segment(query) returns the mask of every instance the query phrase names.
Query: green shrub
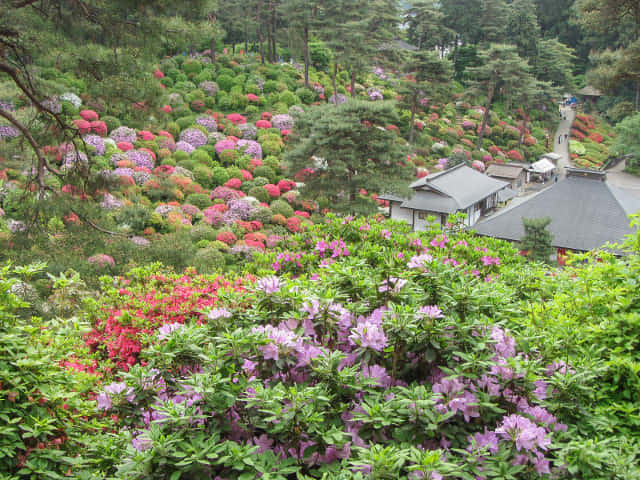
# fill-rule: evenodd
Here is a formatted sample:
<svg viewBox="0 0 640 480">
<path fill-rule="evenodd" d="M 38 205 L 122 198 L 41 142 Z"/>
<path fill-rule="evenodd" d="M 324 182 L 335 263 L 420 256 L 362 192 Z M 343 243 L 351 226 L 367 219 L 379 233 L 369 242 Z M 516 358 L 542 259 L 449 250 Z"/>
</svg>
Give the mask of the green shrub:
<svg viewBox="0 0 640 480">
<path fill-rule="evenodd" d="M 315 100 L 315 92 L 307 88 L 303 87 L 300 87 L 302 88 L 298 88 L 295 92 L 295 94 L 302 102 L 303 103 L 309 105 Z"/>
<path fill-rule="evenodd" d="M 243 176 L 240 168 L 236 166 L 231 166 L 226 168 L 226 170 L 229 176 L 229 178 L 236 178 L 238 179 L 243 180 Z"/>
<path fill-rule="evenodd" d="M 203 210 L 211 206 L 212 203 L 208 195 L 204 193 L 194 193 L 188 195 L 185 200 L 185 203 L 191 204 Z"/>
<path fill-rule="evenodd" d="M 182 66 L 182 70 L 191 78 L 195 77 L 198 73 L 202 72 L 202 63 L 197 60 L 188 59 L 190 60 L 186 60 Z"/>
<path fill-rule="evenodd" d="M 180 118 L 179 117 L 176 121 L 181 130 L 181 131 L 191 127 L 195 124 L 195 116 L 191 115 Z"/>
<path fill-rule="evenodd" d="M 218 186 L 224 185 L 228 181 L 230 177 L 227 169 L 221 166 L 212 168 L 212 172 L 211 183 L 213 187 Z"/>
<path fill-rule="evenodd" d="M 100 119 L 105 123 L 105 124 L 107 128 L 108 132 L 110 132 L 116 129 L 121 126 L 121 122 L 116 117 L 110 116 L 105 116 Z"/>
<path fill-rule="evenodd" d="M 263 86 L 263 90 L 264 94 L 269 94 L 278 92 L 278 83 L 273 80 L 267 80 Z"/>
<path fill-rule="evenodd" d="M 116 221 L 120 224 L 126 224 L 136 233 L 141 234 L 144 230 L 146 228 L 151 225 L 151 211 L 147 208 L 136 205 L 128 206 L 121 209 L 116 216 Z"/>
<path fill-rule="evenodd" d="M 197 165 L 197 164 L 193 159 L 189 158 L 179 161 L 177 165 L 188 170 L 193 171 Z"/>
<path fill-rule="evenodd" d="M 271 203 L 270 207 L 273 215 L 281 215 L 288 218 L 294 215 L 294 210 L 286 201 L 282 200 L 276 200 Z"/>
<path fill-rule="evenodd" d="M 226 261 L 223 253 L 214 247 L 210 246 L 200 250 L 195 254 L 194 261 L 194 266 L 199 273 L 206 274 L 214 273 L 224 268 Z"/>
<path fill-rule="evenodd" d="M 178 150 L 173 153 L 173 158 L 178 164 L 183 161 L 187 160 L 189 158 L 189 154 L 184 151 L 180 150 Z"/>
<path fill-rule="evenodd" d="M 226 92 L 230 91 L 234 84 L 234 82 L 233 77 L 226 75 L 222 74 L 224 75 L 219 75 L 216 80 L 220 89 Z"/>
<path fill-rule="evenodd" d="M 287 90 L 287 91 L 282 92 L 279 97 L 279 101 L 285 104 L 286 104 L 287 108 L 290 107 L 295 104 L 298 103 L 296 96 L 291 92 Z"/>
<path fill-rule="evenodd" d="M 263 203 L 268 203 L 270 200 L 270 196 L 265 188 L 261 186 L 254 186 L 247 192 L 249 196 L 253 197 Z"/>
<path fill-rule="evenodd" d="M 253 172 L 254 177 L 264 177 L 268 179 L 270 183 L 275 183 L 277 180 L 277 176 L 274 170 L 270 166 L 262 165 L 255 168 Z"/>
<path fill-rule="evenodd" d="M 255 209 L 254 209 L 251 215 L 250 220 L 255 220 L 261 222 L 263 225 L 270 222 L 271 218 L 273 214 L 272 210 L 268 207 L 261 206 Z"/>
<path fill-rule="evenodd" d="M 198 148 L 190 154 L 190 159 L 191 159 L 200 164 L 207 165 L 207 166 L 211 164 L 212 160 L 211 156 L 202 148 Z"/>
<path fill-rule="evenodd" d="M 198 243 L 202 240 L 206 240 L 211 242 L 216 240 L 216 238 L 218 231 L 209 225 L 205 224 L 199 224 L 192 227 L 189 232 L 191 238 L 194 243 Z"/>
<path fill-rule="evenodd" d="M 178 137 L 180 133 L 180 126 L 175 122 L 171 122 L 167 125 L 166 129 L 168 132 L 172 134 L 174 138 L 178 138 Z"/>
<path fill-rule="evenodd" d="M 206 69 L 195 75 L 193 79 L 194 83 L 199 84 L 204 81 L 212 81 L 213 79 L 213 74 L 210 70 Z"/>
</svg>

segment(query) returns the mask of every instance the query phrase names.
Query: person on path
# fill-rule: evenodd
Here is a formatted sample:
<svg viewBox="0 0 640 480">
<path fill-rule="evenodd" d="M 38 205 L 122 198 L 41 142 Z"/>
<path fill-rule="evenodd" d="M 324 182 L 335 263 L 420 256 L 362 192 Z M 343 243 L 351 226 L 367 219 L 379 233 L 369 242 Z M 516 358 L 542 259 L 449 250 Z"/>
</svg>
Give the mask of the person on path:
<svg viewBox="0 0 640 480">
<path fill-rule="evenodd" d="M 558 143 L 561 144 L 562 140 L 562 135 L 559 135 L 558 139 Z"/>
<path fill-rule="evenodd" d="M 565 141 L 569 140 L 568 139 L 568 133 L 565 133 L 564 136 Z"/>
</svg>

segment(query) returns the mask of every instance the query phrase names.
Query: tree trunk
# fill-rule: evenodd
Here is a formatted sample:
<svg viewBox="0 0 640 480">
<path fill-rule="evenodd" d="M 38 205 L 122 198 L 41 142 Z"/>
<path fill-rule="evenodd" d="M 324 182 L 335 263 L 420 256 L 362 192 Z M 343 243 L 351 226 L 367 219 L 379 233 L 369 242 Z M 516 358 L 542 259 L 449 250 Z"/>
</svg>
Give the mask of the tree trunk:
<svg viewBox="0 0 640 480">
<path fill-rule="evenodd" d="M 245 53 L 246 54 L 250 53 L 249 52 L 248 43 L 248 23 L 245 23 L 244 39 Z"/>
<path fill-rule="evenodd" d="M 334 58 L 334 66 L 332 78 L 332 83 L 334 92 L 333 93 L 335 102 L 333 103 L 337 104 L 337 75 L 338 65 Z"/>
<path fill-rule="evenodd" d="M 639 81 L 637 82 L 636 83 L 636 87 L 635 106 L 635 110 L 638 111 L 639 111 L 640 101 L 640 81 Z"/>
<path fill-rule="evenodd" d="M 210 55 L 212 63 L 215 69 L 217 60 L 216 57 L 216 40 L 215 35 L 211 37 L 210 47 L 211 51 Z"/>
<path fill-rule="evenodd" d="M 423 35 L 420 35 L 419 37 L 418 46 L 418 50 L 421 50 L 422 48 L 423 39 Z"/>
<path fill-rule="evenodd" d="M 272 26 L 272 44 L 273 60 L 274 64 L 277 60 L 277 44 L 276 40 L 277 22 L 277 9 L 273 5 L 272 12 L 272 16 L 271 20 Z"/>
<path fill-rule="evenodd" d="M 412 144 L 414 139 L 415 126 L 414 124 L 417 106 L 417 93 L 414 93 L 412 100 L 411 113 L 410 127 L 409 140 L 409 144 Z"/>
<path fill-rule="evenodd" d="M 528 112 L 523 111 L 524 118 L 523 119 L 522 130 L 521 130 L 518 144 L 519 148 L 523 143 L 526 129 L 527 129 L 528 123 Z"/>
<path fill-rule="evenodd" d="M 455 70 L 455 68 L 457 63 L 458 49 L 458 36 L 456 35 L 454 39 L 454 47 L 453 64 Z"/>
<path fill-rule="evenodd" d="M 351 91 L 351 97 L 354 98 L 355 98 L 356 94 L 355 87 L 355 81 L 356 73 L 355 68 L 353 68 L 351 74 L 351 81 L 350 85 Z"/>
<path fill-rule="evenodd" d="M 304 33 L 303 41 L 304 43 L 304 75 L 305 87 L 309 89 L 309 66 L 310 62 L 309 47 L 309 29 L 308 24 L 305 24 L 303 33 Z"/>
<path fill-rule="evenodd" d="M 480 149 L 482 145 L 482 141 L 484 133 L 488 120 L 493 99 L 495 91 L 496 85 L 492 84 L 489 91 L 488 97 L 483 116 L 480 130 L 478 133 L 477 148 Z"/>
<path fill-rule="evenodd" d="M 261 22 L 261 18 L 262 0 L 259 0 L 257 4 L 257 11 L 256 16 L 257 28 L 258 38 L 260 46 L 260 50 L 261 62 L 264 66 L 265 62 L 264 49 L 264 41 Z"/>
</svg>

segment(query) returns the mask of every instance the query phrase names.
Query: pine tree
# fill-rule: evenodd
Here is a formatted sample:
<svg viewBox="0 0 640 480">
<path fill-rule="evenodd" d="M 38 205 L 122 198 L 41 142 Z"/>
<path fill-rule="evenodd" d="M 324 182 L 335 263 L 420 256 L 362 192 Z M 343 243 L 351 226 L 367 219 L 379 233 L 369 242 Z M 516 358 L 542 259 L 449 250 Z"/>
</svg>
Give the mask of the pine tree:
<svg viewBox="0 0 640 480">
<path fill-rule="evenodd" d="M 540 28 L 538 22 L 535 4 L 530 0 L 514 0 L 510 8 L 507 23 L 507 34 L 510 42 L 517 46 L 518 53 L 521 57 L 529 60 L 532 65 L 538 53 L 538 43 L 540 36 Z"/>
<path fill-rule="evenodd" d="M 413 143 L 415 129 L 414 124 L 415 116 L 419 106 L 419 102 L 422 97 L 429 96 L 433 100 L 434 97 L 440 97 L 442 85 L 452 80 L 453 74 L 453 67 L 450 61 L 445 59 L 441 59 L 437 52 L 432 50 L 428 51 L 420 51 L 411 53 L 403 66 L 403 71 L 409 74 L 402 80 L 399 92 L 403 98 L 402 105 L 408 107 L 411 112 L 409 143 Z"/>
<path fill-rule="evenodd" d="M 420 49 L 429 49 L 438 46 L 442 46 L 447 38 L 452 38 L 455 34 L 443 24 L 444 14 L 440 9 L 434 0 L 413 0 L 410 5 L 405 15 L 405 22 L 408 27 L 408 35 L 410 40 Z"/>
<path fill-rule="evenodd" d="M 293 148 L 284 156 L 293 174 L 309 168 L 315 172 L 305 179 L 304 192 L 315 198 L 325 197 L 335 211 L 363 214 L 375 212 L 375 203 L 359 193 L 361 189 L 378 193 L 391 192 L 403 195 L 409 195 L 408 185 L 412 177 L 413 170 L 405 163 L 408 150 L 396 133 L 384 127 L 397 120 L 392 102 L 349 101 L 336 106 L 327 105 L 310 110 L 295 124 Z"/>
<path fill-rule="evenodd" d="M 502 89 L 506 95 L 519 88 L 520 83 L 531 76 L 529 65 L 517 54 L 516 47 L 512 45 L 492 44 L 487 50 L 480 53 L 479 55 L 483 61 L 483 65 L 466 69 L 472 78 L 470 92 L 486 96 L 485 109 L 480 129 L 478 134 L 477 147 L 481 148 L 484 135 L 493 102 L 497 93 Z"/>
<path fill-rule="evenodd" d="M 509 8 L 505 0 L 485 0 L 482 7 L 482 43 L 491 43 L 504 41 L 507 31 L 507 27 Z"/>
<path fill-rule="evenodd" d="M 552 245 L 552 241 L 553 237 L 547 228 L 551 221 L 549 217 L 529 219 L 523 217 L 522 219 L 525 233 L 521 240 L 521 244 L 522 250 L 526 251 L 529 258 L 534 261 L 543 262 L 549 262 L 550 256 L 554 253 L 555 249 Z"/>
</svg>

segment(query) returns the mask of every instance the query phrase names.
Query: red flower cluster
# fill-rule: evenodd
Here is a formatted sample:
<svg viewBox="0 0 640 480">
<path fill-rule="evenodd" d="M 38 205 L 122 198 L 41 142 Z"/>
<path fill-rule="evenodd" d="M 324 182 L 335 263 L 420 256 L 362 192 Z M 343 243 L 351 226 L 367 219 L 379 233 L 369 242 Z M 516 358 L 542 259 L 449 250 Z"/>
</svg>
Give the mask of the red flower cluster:
<svg viewBox="0 0 640 480">
<path fill-rule="evenodd" d="M 212 307 L 217 303 L 217 293 L 220 288 L 228 288 L 241 289 L 245 280 L 241 279 L 232 284 L 221 277 L 212 280 L 202 277 L 153 275 L 138 285 L 127 285 L 128 279 L 120 280 L 122 287 L 118 291 L 119 296 L 114 302 L 114 306 L 104 309 L 105 317 L 97 320 L 92 331 L 86 336 L 85 343 L 94 351 L 100 351 L 115 362 L 118 368 L 127 371 L 130 366 L 138 362 L 138 354 L 143 346 L 143 334 L 153 335 L 158 327 L 170 323 L 183 323 L 193 318 L 200 322 L 205 321 L 205 316 L 201 313 L 204 309 Z M 71 368 L 84 369 L 77 361 L 69 364 Z M 95 365 L 88 365 L 87 371 L 95 370 Z"/>
<path fill-rule="evenodd" d="M 278 186 L 271 184 L 268 184 L 264 185 L 265 190 L 267 191 L 271 198 L 278 198 L 281 194 L 280 188 Z"/>
<path fill-rule="evenodd" d="M 237 240 L 236 236 L 233 232 L 229 231 L 222 231 L 217 235 L 216 240 L 220 241 L 230 246 L 234 244 Z"/>
<path fill-rule="evenodd" d="M 283 179 L 278 182 L 277 186 L 280 190 L 281 193 L 285 193 L 292 190 L 296 187 L 296 182 L 295 182 L 291 180 Z"/>
<path fill-rule="evenodd" d="M 301 224 L 302 222 L 300 218 L 294 216 L 287 219 L 286 222 L 285 227 L 292 233 L 298 233 L 302 231 Z"/>
<path fill-rule="evenodd" d="M 256 122 L 256 127 L 262 129 L 267 129 L 272 128 L 272 124 L 270 121 L 266 120 L 260 120 Z"/>
</svg>

